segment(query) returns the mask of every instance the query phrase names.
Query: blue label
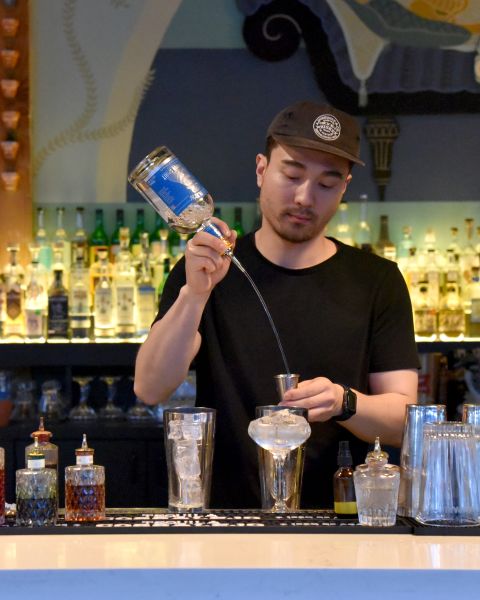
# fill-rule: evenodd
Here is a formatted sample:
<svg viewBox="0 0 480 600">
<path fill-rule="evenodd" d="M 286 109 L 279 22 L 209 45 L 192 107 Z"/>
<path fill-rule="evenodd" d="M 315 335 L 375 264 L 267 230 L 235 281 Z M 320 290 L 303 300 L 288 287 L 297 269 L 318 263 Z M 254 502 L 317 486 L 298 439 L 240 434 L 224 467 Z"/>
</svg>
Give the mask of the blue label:
<svg viewBox="0 0 480 600">
<path fill-rule="evenodd" d="M 145 181 L 150 187 L 161 199 L 168 208 L 177 216 L 181 215 L 189 206 L 207 195 L 206 189 L 193 177 L 182 163 L 176 157 L 171 160 L 161 164 L 155 171 L 153 171 Z"/>
</svg>

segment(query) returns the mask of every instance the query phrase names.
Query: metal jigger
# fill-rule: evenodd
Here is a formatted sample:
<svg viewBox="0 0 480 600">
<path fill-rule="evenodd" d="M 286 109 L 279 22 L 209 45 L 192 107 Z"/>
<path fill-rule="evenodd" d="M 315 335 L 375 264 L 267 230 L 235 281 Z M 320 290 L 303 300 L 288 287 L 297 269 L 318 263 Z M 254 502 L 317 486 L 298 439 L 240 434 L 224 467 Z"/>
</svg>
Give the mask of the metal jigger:
<svg viewBox="0 0 480 600">
<path fill-rule="evenodd" d="M 275 382 L 277 391 L 281 402 L 282 401 L 287 390 L 297 388 L 299 380 L 299 374 L 288 373 L 286 374 L 282 374 L 274 375 Z"/>
</svg>

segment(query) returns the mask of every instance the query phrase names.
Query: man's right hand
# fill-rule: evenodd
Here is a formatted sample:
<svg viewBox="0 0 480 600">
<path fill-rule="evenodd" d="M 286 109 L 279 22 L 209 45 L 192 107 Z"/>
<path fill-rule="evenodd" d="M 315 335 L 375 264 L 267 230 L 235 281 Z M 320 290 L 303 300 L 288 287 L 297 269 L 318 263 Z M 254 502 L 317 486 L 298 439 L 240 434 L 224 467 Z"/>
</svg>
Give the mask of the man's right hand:
<svg viewBox="0 0 480 600">
<path fill-rule="evenodd" d="M 215 285 L 224 278 L 231 264 L 230 258 L 224 254 L 226 249 L 224 241 L 209 233 L 202 231 L 193 236 L 187 243 L 185 254 L 186 286 L 191 293 L 208 298 Z M 219 228 L 226 241 L 234 245 L 236 238 L 236 232 L 230 229 L 226 223 L 216 218 L 212 218 L 212 222 Z"/>
</svg>

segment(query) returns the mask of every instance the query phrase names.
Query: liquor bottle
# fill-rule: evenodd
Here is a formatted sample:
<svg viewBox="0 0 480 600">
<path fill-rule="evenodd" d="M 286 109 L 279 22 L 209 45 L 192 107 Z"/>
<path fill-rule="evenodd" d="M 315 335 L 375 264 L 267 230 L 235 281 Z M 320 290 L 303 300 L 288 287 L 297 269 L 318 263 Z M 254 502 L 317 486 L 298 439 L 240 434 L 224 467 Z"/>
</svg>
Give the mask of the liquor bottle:
<svg viewBox="0 0 480 600">
<path fill-rule="evenodd" d="M 415 245 L 412 236 L 412 226 L 404 226 L 402 229 L 402 238 L 400 242 L 399 242 L 397 255 L 398 263 L 400 270 L 406 271 L 407 267 L 410 257 L 414 255 L 416 251 Z"/>
<path fill-rule="evenodd" d="M 67 271 L 70 269 L 71 261 L 71 245 L 64 227 L 64 215 L 65 209 L 62 207 L 57 207 L 56 212 L 56 228 L 53 240 L 56 245 L 62 247 L 63 251 L 62 261 Z"/>
<path fill-rule="evenodd" d="M 76 464 L 72 466 L 67 466 L 65 470 L 65 520 L 71 522 L 90 522 L 105 519 L 105 467 L 93 464 L 94 450 L 88 447 L 86 433 L 83 437 L 81 448 L 76 449 Z"/>
<path fill-rule="evenodd" d="M 113 288 L 111 280 L 111 271 L 107 256 L 107 250 L 104 249 L 99 251 L 99 276 L 94 291 L 94 336 L 100 338 L 109 338 L 115 335 Z"/>
<path fill-rule="evenodd" d="M 378 255 L 382 256 L 387 259 L 395 261 L 396 259 L 396 248 L 394 244 L 390 239 L 389 228 L 389 222 L 388 215 L 380 215 L 380 228 L 379 237 L 375 247 L 375 250 Z"/>
<path fill-rule="evenodd" d="M 59 268 L 54 268 L 54 280 L 48 292 L 48 314 L 47 331 L 48 339 L 57 339 L 66 340 L 69 336 L 69 314 L 68 309 L 69 303 L 68 292 L 63 282 L 63 277 L 64 271 Z"/>
<path fill-rule="evenodd" d="M 0 371 L 0 427 L 6 427 L 9 423 L 13 407 L 12 395 L 11 376 L 7 371 Z"/>
<path fill-rule="evenodd" d="M 155 217 L 155 222 L 154 227 L 150 235 L 150 252 L 152 261 L 156 261 L 162 254 L 168 254 L 168 229 L 165 227 L 160 215 L 156 212 Z"/>
<path fill-rule="evenodd" d="M 242 212 L 242 207 L 234 207 L 234 220 L 232 228 L 237 234 L 237 239 L 238 239 L 244 236 L 245 232 L 243 225 Z"/>
<path fill-rule="evenodd" d="M 339 205 L 338 214 L 339 221 L 335 229 L 335 238 L 340 241 L 348 245 L 354 246 L 351 229 L 348 219 L 348 206 L 347 202 L 343 200 Z"/>
<path fill-rule="evenodd" d="M 466 235 L 467 241 L 465 245 L 461 250 L 460 260 L 461 276 L 461 285 L 466 285 L 470 283 L 472 275 L 472 267 L 478 265 L 478 255 L 476 252 L 473 241 L 473 228 L 474 218 L 466 218 L 465 221 Z"/>
<path fill-rule="evenodd" d="M 40 247 L 39 254 L 39 261 L 47 271 L 50 271 L 53 258 L 53 252 L 48 240 L 45 225 L 45 210 L 41 207 L 37 207 L 37 223 L 35 236 L 35 240 Z"/>
<path fill-rule="evenodd" d="M 0 446 L 0 525 L 3 525 L 5 522 L 5 454 L 4 449 Z"/>
<path fill-rule="evenodd" d="M 459 235 L 458 227 L 450 227 L 450 241 L 446 249 L 447 251 L 451 251 L 455 257 L 455 259 L 458 263 L 461 253 L 461 249 L 460 245 L 458 241 L 458 233 Z"/>
<path fill-rule="evenodd" d="M 442 298 L 438 315 L 438 330 L 441 337 L 452 338 L 462 337 L 465 332 L 465 318 L 463 306 L 460 298 L 459 289 L 457 285 L 453 283 L 449 283 L 446 288 L 445 296 Z"/>
<path fill-rule="evenodd" d="M 373 252 L 371 229 L 367 217 L 368 198 L 367 194 L 362 194 L 360 197 L 361 204 L 360 205 L 360 217 L 355 234 L 355 245 L 362 250 L 369 252 Z"/>
<path fill-rule="evenodd" d="M 144 209 L 137 209 L 136 214 L 136 225 L 132 234 L 130 241 L 130 250 L 132 254 L 135 261 L 137 261 L 142 250 L 141 241 L 141 237 L 142 233 L 146 232 L 145 225 L 145 218 Z"/>
<path fill-rule="evenodd" d="M 147 334 L 149 331 L 155 315 L 156 309 L 156 291 L 152 281 L 149 252 L 148 234 L 144 233 L 142 236 L 142 249 L 140 271 L 137 281 L 137 329 L 136 334 L 140 336 Z"/>
<path fill-rule="evenodd" d="M 58 504 L 56 471 L 45 468 L 45 455 L 39 450 L 38 441 L 33 451 L 28 454 L 27 467 L 16 471 L 16 524 L 22 526 L 38 526 L 55 525 L 57 518 Z"/>
<path fill-rule="evenodd" d="M 29 279 L 26 287 L 25 296 L 25 336 L 28 341 L 34 341 L 43 342 L 46 338 L 47 310 L 48 306 L 47 283 L 47 277 L 43 265 L 39 263 L 40 246 L 36 243 L 30 244 L 31 259 L 31 263 L 29 271 Z"/>
<path fill-rule="evenodd" d="M 474 266 L 472 269 L 472 278 L 471 283 L 467 285 L 464 294 L 465 322 L 466 320 L 466 334 L 470 337 L 480 337 L 480 270 L 478 266 Z"/>
<path fill-rule="evenodd" d="M 163 277 L 157 290 L 158 298 L 160 299 L 163 292 L 163 289 L 170 272 L 171 266 L 170 259 L 169 257 L 165 257 L 163 263 Z"/>
<path fill-rule="evenodd" d="M 134 336 L 136 329 L 136 272 L 133 261 L 133 257 L 129 249 L 129 232 L 128 228 L 120 228 L 120 249 L 118 253 L 114 267 L 113 280 L 115 304 L 115 309 L 116 335 L 121 338 L 128 338 Z M 147 235 L 147 246 L 148 244 L 148 233 Z"/>
<path fill-rule="evenodd" d="M 338 468 L 333 477 L 334 513 L 341 518 L 355 518 L 357 515 L 357 509 L 353 476 L 353 463 L 348 441 L 340 441 L 339 446 L 337 462 Z"/>
<path fill-rule="evenodd" d="M 58 478 L 58 467 L 59 457 L 58 446 L 51 442 L 52 433 L 44 428 L 44 418 L 40 417 L 38 430 L 32 432 L 30 436 L 35 442 L 25 447 L 25 464 L 27 464 L 28 458 L 29 455 L 38 451 L 45 456 L 45 468 L 54 470 Z"/>
<path fill-rule="evenodd" d="M 109 240 L 104 227 L 104 218 L 103 209 L 95 209 L 95 227 L 90 237 L 89 243 L 90 249 L 90 264 L 94 264 L 97 259 L 98 250 L 108 250 L 109 244 Z"/>
<path fill-rule="evenodd" d="M 128 181 L 161 216 L 170 227 L 181 233 L 189 234 L 202 230 L 223 239 L 221 232 L 211 221 L 214 207 L 212 198 L 208 192 L 167 147 L 162 146 L 157 148 L 144 158 L 132 171 L 128 177 Z M 226 242 L 226 254 L 232 255 L 231 245 Z"/>
<path fill-rule="evenodd" d="M 71 241 L 71 262 L 74 263 L 78 255 L 77 249 L 82 248 L 85 262 L 85 266 L 88 266 L 89 262 L 88 239 L 84 225 L 84 211 L 83 207 L 76 207 L 75 223 L 76 222 L 74 235 Z"/>
<path fill-rule="evenodd" d="M 72 340 L 86 340 L 90 338 L 91 322 L 91 300 L 89 274 L 89 269 L 85 266 L 86 262 L 84 254 L 86 249 L 82 246 L 77 246 L 75 259 L 70 272 L 69 299 L 69 320 Z"/>
<path fill-rule="evenodd" d="M 110 240 L 110 262 L 114 263 L 117 254 L 120 248 L 120 238 L 119 236 L 121 227 L 124 227 L 124 209 L 116 209 L 116 224 Z"/>
<path fill-rule="evenodd" d="M 425 277 L 428 287 L 428 294 L 433 305 L 438 306 L 440 301 L 441 279 L 441 270 L 438 261 L 438 256 L 436 250 L 430 247 L 427 252 L 424 269 Z"/>
<path fill-rule="evenodd" d="M 435 304 L 429 294 L 429 289 L 427 284 L 423 283 L 416 288 L 414 290 L 412 294 L 412 303 L 414 315 L 414 329 L 417 336 L 433 338 L 436 336 L 437 328 L 437 310 L 438 304 Z"/>
<path fill-rule="evenodd" d="M 4 270 L 5 292 L 5 312 L 4 337 L 23 338 L 25 333 L 24 304 L 24 292 L 23 288 L 24 276 L 24 269 L 18 262 L 18 254 L 19 248 L 18 244 L 11 244 L 6 247 L 9 253 L 9 261 Z"/>
</svg>

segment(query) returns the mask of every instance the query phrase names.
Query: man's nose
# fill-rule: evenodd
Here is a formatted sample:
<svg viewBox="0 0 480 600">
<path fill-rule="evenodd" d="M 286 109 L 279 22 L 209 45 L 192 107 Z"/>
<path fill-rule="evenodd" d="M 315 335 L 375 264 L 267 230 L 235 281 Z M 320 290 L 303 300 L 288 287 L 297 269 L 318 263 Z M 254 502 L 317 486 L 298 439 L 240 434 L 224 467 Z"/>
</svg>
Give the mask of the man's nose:
<svg viewBox="0 0 480 600">
<path fill-rule="evenodd" d="M 311 182 L 304 180 L 297 188 L 295 196 L 295 202 L 302 206 L 312 206 L 314 202 L 314 194 L 313 185 Z"/>
</svg>

